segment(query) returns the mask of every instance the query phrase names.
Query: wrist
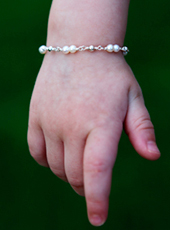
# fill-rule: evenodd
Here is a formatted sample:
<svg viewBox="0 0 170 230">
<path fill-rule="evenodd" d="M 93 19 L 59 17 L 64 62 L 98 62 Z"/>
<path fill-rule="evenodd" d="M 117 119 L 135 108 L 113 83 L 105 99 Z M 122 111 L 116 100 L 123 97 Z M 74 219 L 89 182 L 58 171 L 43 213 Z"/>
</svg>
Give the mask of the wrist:
<svg viewBox="0 0 170 230">
<path fill-rule="evenodd" d="M 106 45 L 111 43 L 116 44 L 123 45 L 126 28 L 129 0 L 98 0 L 96 4 L 95 0 L 82 1 L 74 0 L 71 1 L 67 0 L 54 0 L 51 8 L 48 27 L 48 32 L 47 45 L 73 45 Z"/>
</svg>

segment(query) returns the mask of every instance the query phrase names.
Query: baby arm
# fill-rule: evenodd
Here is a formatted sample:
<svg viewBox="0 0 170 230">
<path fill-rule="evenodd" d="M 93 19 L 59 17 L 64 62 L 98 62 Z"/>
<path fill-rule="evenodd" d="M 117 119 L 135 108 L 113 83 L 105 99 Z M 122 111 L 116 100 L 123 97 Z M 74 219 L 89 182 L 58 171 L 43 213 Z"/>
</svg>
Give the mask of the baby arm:
<svg viewBox="0 0 170 230">
<path fill-rule="evenodd" d="M 73 189 L 79 194 L 85 196 L 87 204 L 88 216 L 90 221 L 93 225 L 98 226 L 104 223 L 107 217 L 109 196 L 110 191 L 112 170 L 117 154 L 117 149 L 123 126 L 132 144 L 138 153 L 143 157 L 150 160 L 155 160 L 159 158 L 160 154 L 155 142 L 154 129 L 147 110 L 145 106 L 141 90 L 130 68 L 127 64 L 121 52 L 117 53 L 109 53 L 102 51 L 96 51 L 91 53 L 89 51 L 66 55 L 52 52 L 46 54 L 38 76 L 36 82 L 32 96 L 30 107 L 28 137 L 28 141 L 31 154 L 38 163 L 44 166 L 50 167 L 54 174 L 65 181 L 69 182 Z M 62 47 L 65 45 L 99 45 L 116 44 L 123 45 L 126 28 L 129 0 L 55 0 L 52 5 L 49 19 L 47 45 L 58 46 Z"/>
</svg>

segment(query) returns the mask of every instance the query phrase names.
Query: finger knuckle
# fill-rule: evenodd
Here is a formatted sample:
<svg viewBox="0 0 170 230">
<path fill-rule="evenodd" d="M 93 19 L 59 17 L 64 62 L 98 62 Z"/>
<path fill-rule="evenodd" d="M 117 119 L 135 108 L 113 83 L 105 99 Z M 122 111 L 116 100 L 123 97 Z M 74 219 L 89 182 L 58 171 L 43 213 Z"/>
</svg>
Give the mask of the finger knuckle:
<svg viewBox="0 0 170 230">
<path fill-rule="evenodd" d="M 36 158 L 37 154 L 35 150 L 34 145 L 30 142 L 28 140 L 28 144 L 30 155 L 34 158 Z"/>
<path fill-rule="evenodd" d="M 74 176 L 73 178 L 73 176 L 69 178 L 69 183 L 75 188 L 79 188 L 83 187 L 83 179 L 79 178 L 78 176 Z"/>
<path fill-rule="evenodd" d="M 67 181 L 67 180 L 64 170 L 62 170 L 52 166 L 50 166 L 51 171 L 59 178 L 65 181 Z"/>
<path fill-rule="evenodd" d="M 143 100 L 143 96 L 142 91 L 139 87 L 135 94 L 133 100 L 135 100 L 139 98 L 142 98 Z"/>
<path fill-rule="evenodd" d="M 35 146 L 31 145 L 29 147 L 30 154 L 34 159 L 35 160 L 39 163 L 40 162 L 42 157 L 40 152 L 37 152 L 39 151 L 35 148 L 33 147 Z"/>
<path fill-rule="evenodd" d="M 88 200 L 88 204 L 89 206 L 94 208 L 94 206 L 97 210 L 98 209 L 102 202 L 99 198 L 91 194 L 87 194 L 86 199 Z"/>
<path fill-rule="evenodd" d="M 136 81 L 135 84 L 129 89 L 131 93 L 131 95 L 130 93 L 132 101 L 134 101 L 138 99 L 142 99 L 143 102 L 143 95 L 142 90 L 138 83 Z"/>
<path fill-rule="evenodd" d="M 139 118 L 138 119 L 135 123 L 137 124 L 135 126 L 137 130 L 147 130 L 145 129 L 153 130 L 154 128 L 154 127 L 151 121 L 149 115 L 148 117 L 144 116 L 142 116 Z"/>
<path fill-rule="evenodd" d="M 29 135 L 29 133 L 27 138 L 28 144 L 28 146 L 30 154 L 35 160 L 38 160 L 40 158 L 40 154 L 38 149 L 36 145 L 31 139 Z"/>
<path fill-rule="evenodd" d="M 91 194 L 87 194 L 86 196 L 86 200 L 88 204 L 88 209 L 90 213 L 98 213 L 101 214 L 99 215 L 104 214 L 104 210 L 106 206 L 108 197 L 99 197 L 95 195 Z"/>
<path fill-rule="evenodd" d="M 86 162 L 85 172 L 86 170 L 86 172 L 97 173 L 103 173 L 107 171 L 108 167 L 108 165 L 106 161 L 102 159 L 97 158 L 97 159 L 90 160 Z"/>
</svg>

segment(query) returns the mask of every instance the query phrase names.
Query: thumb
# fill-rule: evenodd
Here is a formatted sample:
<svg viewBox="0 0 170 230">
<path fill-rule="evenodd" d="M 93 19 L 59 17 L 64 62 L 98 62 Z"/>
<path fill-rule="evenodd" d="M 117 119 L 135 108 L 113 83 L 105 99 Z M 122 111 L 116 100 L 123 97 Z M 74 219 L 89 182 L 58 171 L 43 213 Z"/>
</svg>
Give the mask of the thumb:
<svg viewBox="0 0 170 230">
<path fill-rule="evenodd" d="M 141 91 L 140 90 L 136 97 L 134 97 L 130 99 L 128 111 L 126 117 L 124 124 L 125 131 L 127 134 L 133 146 L 138 153 L 143 157 L 149 160 L 157 160 L 160 156 L 160 152 L 156 144 L 154 129 L 152 122 L 151 122 L 149 114 L 144 104 L 143 96 Z"/>
</svg>

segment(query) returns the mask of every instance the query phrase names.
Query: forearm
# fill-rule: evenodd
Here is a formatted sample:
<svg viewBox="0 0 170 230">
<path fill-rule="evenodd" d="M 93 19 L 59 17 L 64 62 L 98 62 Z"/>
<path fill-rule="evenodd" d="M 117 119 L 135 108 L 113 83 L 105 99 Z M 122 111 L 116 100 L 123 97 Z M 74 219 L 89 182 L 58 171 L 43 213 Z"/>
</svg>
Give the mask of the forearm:
<svg viewBox="0 0 170 230">
<path fill-rule="evenodd" d="M 47 44 L 50 45 L 89 45 L 99 45 L 97 44 L 105 45 L 110 43 L 114 44 L 117 43 L 122 47 L 126 30 L 127 18 L 128 12 L 129 0 L 65 0 L 53 0 L 53 2 L 50 13 L 48 29 L 48 35 Z"/>
</svg>

